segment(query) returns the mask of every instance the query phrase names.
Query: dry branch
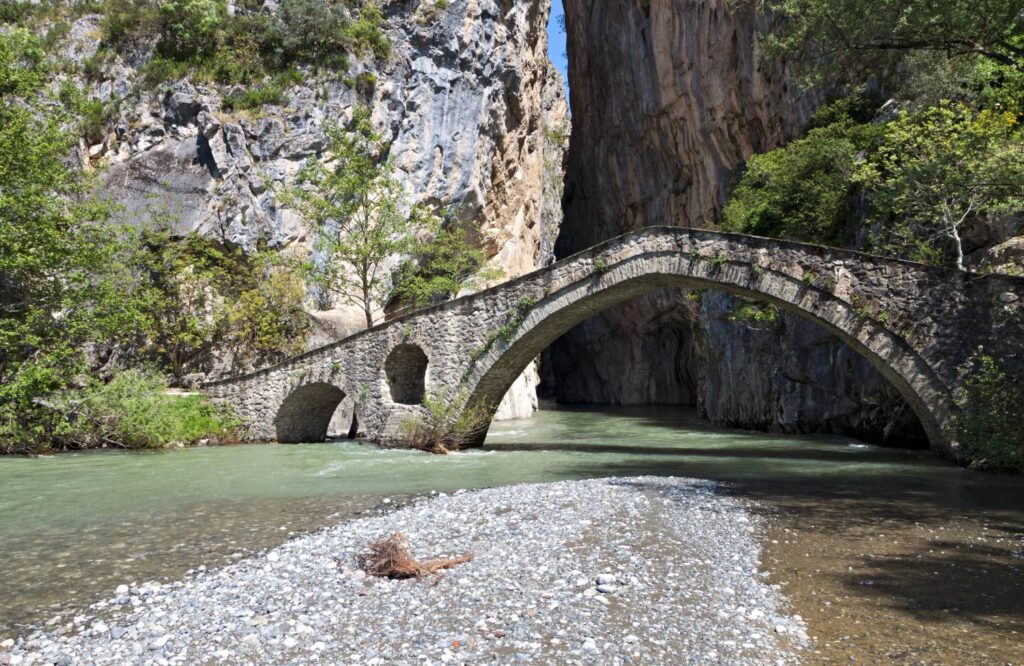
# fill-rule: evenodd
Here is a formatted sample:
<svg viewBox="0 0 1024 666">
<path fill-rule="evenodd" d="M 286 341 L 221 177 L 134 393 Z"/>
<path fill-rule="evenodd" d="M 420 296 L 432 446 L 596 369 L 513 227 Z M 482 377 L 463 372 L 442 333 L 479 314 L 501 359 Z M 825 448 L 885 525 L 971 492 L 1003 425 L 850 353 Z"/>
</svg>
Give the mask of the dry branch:
<svg viewBox="0 0 1024 666">
<path fill-rule="evenodd" d="M 467 553 L 455 558 L 445 558 L 419 561 L 411 555 L 407 538 L 401 532 L 396 532 L 386 538 L 376 541 L 369 546 L 369 551 L 359 556 L 359 564 L 368 575 L 396 579 L 421 578 L 472 560 L 474 555 Z"/>
</svg>

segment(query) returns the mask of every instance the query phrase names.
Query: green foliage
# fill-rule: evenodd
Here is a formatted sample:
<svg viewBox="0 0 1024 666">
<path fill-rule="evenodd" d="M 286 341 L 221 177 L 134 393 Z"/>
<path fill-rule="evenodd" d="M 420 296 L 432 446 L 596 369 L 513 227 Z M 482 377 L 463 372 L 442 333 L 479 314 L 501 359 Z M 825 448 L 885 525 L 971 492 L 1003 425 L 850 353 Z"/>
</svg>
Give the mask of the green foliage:
<svg viewBox="0 0 1024 666">
<path fill-rule="evenodd" d="M 383 31 L 384 16 L 376 2 L 369 0 L 283 0 L 274 13 L 266 13 L 258 3 L 237 3 L 233 13 L 228 13 L 226 0 L 105 0 L 102 25 L 105 44 L 122 51 L 155 42 L 158 55 L 146 66 L 145 80 L 150 86 L 185 74 L 219 83 L 251 83 L 273 74 L 290 70 L 302 65 L 346 69 L 348 53 L 386 58 L 391 47 Z M 259 103 L 251 101 L 253 108 Z"/>
<path fill-rule="evenodd" d="M 759 235 L 835 245 L 842 244 L 849 234 L 848 227 L 854 215 L 853 204 L 854 185 L 852 178 L 859 153 L 864 143 L 864 126 L 853 125 L 846 113 L 827 108 L 819 115 L 818 122 L 824 122 L 830 113 L 838 117 L 834 122 L 810 130 L 805 137 L 790 143 L 786 147 L 753 156 L 748 162 L 741 181 L 724 210 L 724 228 Z"/>
<path fill-rule="evenodd" d="M 1024 18 L 1017 0 L 984 0 L 977 2 L 802 0 L 734 0 L 734 4 L 755 4 L 779 17 L 765 37 L 766 57 L 787 56 L 788 66 L 801 70 L 809 82 L 836 89 L 883 91 L 894 99 L 883 108 L 880 100 L 857 94 L 825 105 L 814 116 L 802 137 L 777 150 L 752 157 L 725 211 L 725 226 L 738 231 L 837 245 L 857 244 L 877 252 L 931 263 L 963 266 L 963 232 L 975 223 L 996 217 L 1012 218 L 1023 213 L 1022 134 L 1017 122 L 1024 116 Z"/>
<path fill-rule="evenodd" d="M 386 151 L 381 136 L 374 132 L 367 109 L 359 108 L 354 115 L 351 132 L 336 126 L 327 128 L 329 162 L 321 159 L 310 160 L 300 171 L 294 186 L 280 192 L 283 203 L 295 206 L 314 232 L 314 259 L 307 267 L 308 280 L 317 288 L 362 308 L 368 327 L 373 325 L 374 306 L 385 301 L 389 293 L 389 281 L 383 266 L 393 255 L 413 252 L 417 249 L 416 229 L 434 223 L 425 212 L 415 206 L 410 213 L 403 212 L 404 190 L 393 174 L 393 166 L 377 157 Z"/>
<path fill-rule="evenodd" d="M 1024 421 L 1020 417 L 1020 410 L 1024 402 L 1024 389 L 1000 368 L 991 357 L 982 355 L 974 359 L 974 367 L 956 401 L 961 410 L 955 421 L 955 437 L 961 447 L 961 455 L 964 461 L 971 466 L 980 469 L 1014 472 L 1024 471 Z"/>
<path fill-rule="evenodd" d="M 210 403 L 203 395 L 167 394 L 165 380 L 160 375 L 136 370 L 129 370 L 117 375 L 107 383 L 92 379 L 84 388 L 71 391 L 61 397 L 62 411 L 70 415 L 69 422 L 58 440 L 59 447 L 68 448 L 116 447 L 121 448 L 157 448 L 175 444 L 194 444 L 204 440 L 230 440 L 239 424 L 228 412 Z"/>
<path fill-rule="evenodd" d="M 393 277 L 394 285 L 389 300 L 397 300 L 407 307 L 414 308 L 423 307 L 452 298 L 462 289 L 476 289 L 488 281 L 500 277 L 501 271 L 484 269 L 486 254 L 472 243 L 470 232 L 449 213 L 443 221 L 439 218 L 426 215 L 420 217 L 428 223 L 434 222 L 434 229 L 426 229 L 432 235 L 429 240 L 416 242 L 410 249 L 417 258 L 404 261 Z"/>
<path fill-rule="evenodd" d="M 0 32 L 0 449 L 20 449 L 59 430 L 63 419 L 50 405 L 50 398 L 67 387 L 88 366 L 82 349 L 89 344 L 99 353 L 122 340 L 146 318 L 128 295 L 131 276 L 125 267 L 119 235 L 102 224 L 112 211 L 107 203 L 88 195 L 93 183 L 67 167 L 64 159 L 74 142 L 66 128 L 72 124 L 66 108 L 46 96 L 48 75 L 39 40 L 24 30 Z"/>
<path fill-rule="evenodd" d="M 140 46 L 158 37 L 163 28 L 163 18 L 160 4 L 154 1 L 136 0 L 106 0 L 102 10 L 101 27 L 104 43 L 119 49 L 125 49 Z"/>
<path fill-rule="evenodd" d="M 161 28 L 160 50 L 165 54 L 179 57 L 208 56 L 215 52 L 221 27 L 228 21 L 227 0 L 160 0 L 159 5 Z"/>
<path fill-rule="evenodd" d="M 738 305 L 726 317 L 729 321 L 738 322 L 756 329 L 775 329 L 781 322 L 781 316 L 779 310 L 775 305 L 768 303 L 738 299 Z"/>
<path fill-rule="evenodd" d="M 302 75 L 293 69 L 275 75 L 271 80 L 266 83 L 252 87 L 243 87 L 223 97 L 224 108 L 235 110 L 252 110 L 260 108 L 265 105 L 284 105 L 287 101 L 287 89 L 302 82 Z"/>
<path fill-rule="evenodd" d="M 466 391 L 461 389 L 453 399 L 441 394 L 427 393 L 423 398 L 424 413 L 404 420 L 400 425 L 400 434 L 407 445 L 433 453 L 444 454 L 466 448 L 487 426 L 494 410 L 483 404 L 467 404 Z"/>
<path fill-rule="evenodd" d="M 1021 48 L 1020 36 L 1024 33 L 1024 14 L 1018 0 L 952 0 L 941 2 L 930 0 L 909 0 L 898 2 L 891 0 L 757 0 L 757 4 L 772 11 L 780 19 L 772 23 L 774 30 L 766 39 L 766 57 L 791 56 L 791 61 L 802 66 L 810 80 L 816 82 L 828 81 L 838 75 L 846 80 L 862 81 L 868 76 L 893 71 L 904 55 L 915 52 L 930 52 L 956 58 L 983 58 L 1004 68 L 1024 72 L 1024 52 Z M 738 0 L 742 4 L 752 4 L 750 0 Z"/>
<path fill-rule="evenodd" d="M 1003 214 L 1018 215 L 1024 212 L 1024 150 L 1016 114 L 1008 111 L 975 110 L 963 103 L 944 102 L 905 111 L 882 123 L 866 119 L 860 100 L 843 100 L 821 108 L 806 135 L 782 148 L 752 157 L 725 210 L 724 227 L 736 231 L 834 245 L 846 245 L 856 236 L 866 237 L 875 252 L 936 264 L 963 265 L 962 227 L 979 218 Z"/>
<path fill-rule="evenodd" d="M 962 227 L 974 218 L 987 215 L 1024 213 L 1024 138 L 1018 127 L 1016 115 L 1009 112 L 975 111 L 961 104 L 943 103 L 914 113 L 903 114 L 887 124 L 873 158 L 860 164 L 854 181 L 862 185 L 875 211 L 876 230 L 873 240 L 875 247 L 887 253 L 933 263 L 953 263 L 963 270 Z"/>
<path fill-rule="evenodd" d="M 378 58 L 385 58 L 389 55 L 391 46 L 382 29 L 384 18 L 379 5 L 372 0 L 365 0 L 360 3 L 360 10 L 357 18 L 346 27 L 346 34 L 348 43 L 353 52 L 359 55 L 366 55 L 371 53 Z"/>
<path fill-rule="evenodd" d="M 49 98 L 49 74 L 38 38 L 23 30 L 0 31 L 0 450 L 30 452 L 57 446 L 76 446 L 99 442 L 149 446 L 164 440 L 134 422 L 132 413 L 161 416 L 152 423 L 174 439 L 193 440 L 190 434 L 212 428 L 213 413 L 193 400 L 177 401 L 170 407 L 155 398 L 124 407 L 136 412 L 119 413 L 105 396 L 122 396 L 133 381 L 141 393 L 153 393 L 152 382 L 132 375 L 108 387 L 101 382 L 121 365 L 146 359 L 171 369 L 177 378 L 204 365 L 217 344 L 231 351 L 236 366 L 296 352 L 309 325 L 302 307 L 303 286 L 297 272 L 261 253 L 249 257 L 192 236 L 178 240 L 165 232 L 149 231 L 139 234 L 108 223 L 116 207 L 97 197 L 94 181 L 67 166 L 66 158 L 76 140 L 73 128 L 90 133 L 89 124 L 103 130 L 107 105 L 84 100 L 73 88 L 62 86 L 58 100 Z M 100 431 L 83 431 L 83 424 L 106 423 Z M 193 430 L 171 429 L 169 420 Z M 85 126 L 76 127 L 76 116 L 84 117 Z M 103 417 L 95 404 L 111 411 Z"/>
<path fill-rule="evenodd" d="M 243 253 L 240 249 L 229 249 L 195 234 L 176 239 L 165 229 L 144 230 L 134 264 L 140 267 L 139 290 L 150 316 L 141 353 L 169 371 L 178 382 L 188 373 L 209 370 L 215 352 L 230 355 L 233 369 L 240 370 L 257 363 L 275 362 L 300 351 L 310 323 L 304 311 L 302 282 L 299 270 L 270 252 Z"/>
<path fill-rule="evenodd" d="M 345 55 L 349 43 L 347 15 L 343 5 L 324 2 L 320 0 L 288 0 L 282 3 L 274 20 L 261 28 L 260 48 L 266 59 L 278 67 L 285 67 L 299 63 L 312 64 L 325 67 L 343 68 L 347 65 Z"/>
</svg>

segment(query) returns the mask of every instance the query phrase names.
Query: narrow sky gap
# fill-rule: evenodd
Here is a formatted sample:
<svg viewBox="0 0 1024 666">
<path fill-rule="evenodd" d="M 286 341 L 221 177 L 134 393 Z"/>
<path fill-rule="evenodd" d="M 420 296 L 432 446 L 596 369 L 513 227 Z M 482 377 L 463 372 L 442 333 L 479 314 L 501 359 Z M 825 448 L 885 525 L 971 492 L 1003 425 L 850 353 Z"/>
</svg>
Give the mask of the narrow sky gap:
<svg viewBox="0 0 1024 666">
<path fill-rule="evenodd" d="M 550 59 L 561 73 L 565 81 L 566 89 L 568 95 L 568 78 L 567 37 L 561 26 L 562 22 L 560 17 L 564 16 L 563 0 L 552 0 L 552 6 L 548 24 L 549 45 L 548 50 Z"/>
</svg>

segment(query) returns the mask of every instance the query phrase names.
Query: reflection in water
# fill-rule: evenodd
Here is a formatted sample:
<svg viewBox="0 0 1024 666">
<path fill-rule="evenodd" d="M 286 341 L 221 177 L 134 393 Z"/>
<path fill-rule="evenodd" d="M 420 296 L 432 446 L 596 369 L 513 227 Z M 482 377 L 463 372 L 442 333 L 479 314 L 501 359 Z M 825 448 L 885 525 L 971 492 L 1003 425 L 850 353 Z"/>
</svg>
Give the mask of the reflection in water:
<svg viewBox="0 0 1024 666">
<path fill-rule="evenodd" d="M 725 481 L 733 492 L 761 500 L 774 516 L 767 555 L 772 571 L 819 635 L 824 657 L 853 654 L 899 661 L 899 648 L 878 652 L 879 636 L 897 646 L 909 634 L 919 641 L 908 653 L 923 661 L 956 657 L 962 653 L 945 638 L 963 622 L 971 626 L 964 647 L 995 657 L 1014 644 L 1006 632 L 1024 620 L 1024 560 L 1014 555 L 1024 537 L 1024 483 L 1021 479 L 987 476 L 956 468 L 926 452 L 883 449 L 845 438 L 777 436 L 715 429 L 685 410 L 662 408 L 544 411 L 532 420 L 494 424 L 484 449 L 442 457 L 347 442 L 313 445 L 258 445 L 148 453 L 98 452 L 0 462 L 0 638 L 20 624 L 48 618 L 59 608 L 82 605 L 126 582 L 177 576 L 199 565 L 217 565 L 375 506 L 385 497 L 516 483 L 615 475 L 655 474 L 703 477 Z M 940 595 L 956 605 L 957 611 L 941 608 Z"/>
</svg>

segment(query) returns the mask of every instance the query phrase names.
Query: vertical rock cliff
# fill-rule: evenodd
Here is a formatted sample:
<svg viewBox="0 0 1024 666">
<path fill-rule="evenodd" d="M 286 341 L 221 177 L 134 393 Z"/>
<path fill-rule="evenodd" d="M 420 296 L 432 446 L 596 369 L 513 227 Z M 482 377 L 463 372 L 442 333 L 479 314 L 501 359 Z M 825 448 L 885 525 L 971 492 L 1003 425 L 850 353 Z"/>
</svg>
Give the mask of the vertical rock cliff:
<svg viewBox="0 0 1024 666">
<path fill-rule="evenodd" d="M 785 62 L 763 62 L 757 38 L 767 19 L 750 12 L 731 13 L 725 0 L 566 0 L 573 124 L 566 183 L 565 218 L 555 249 L 560 257 L 638 227 L 657 225 L 713 228 L 744 161 L 755 153 L 775 148 L 803 127 L 818 100 L 787 81 Z M 604 313 L 580 324 L 550 349 L 550 373 L 558 399 L 569 402 L 697 404 L 713 421 L 740 426 L 789 431 L 844 431 L 875 439 L 898 438 L 905 406 L 887 384 L 863 359 L 811 324 L 786 316 L 784 331 L 763 331 L 754 337 L 726 315 L 733 299 L 706 293 L 699 313 L 685 292 L 667 289 Z M 793 358 L 810 358 L 794 372 Z"/>
</svg>

